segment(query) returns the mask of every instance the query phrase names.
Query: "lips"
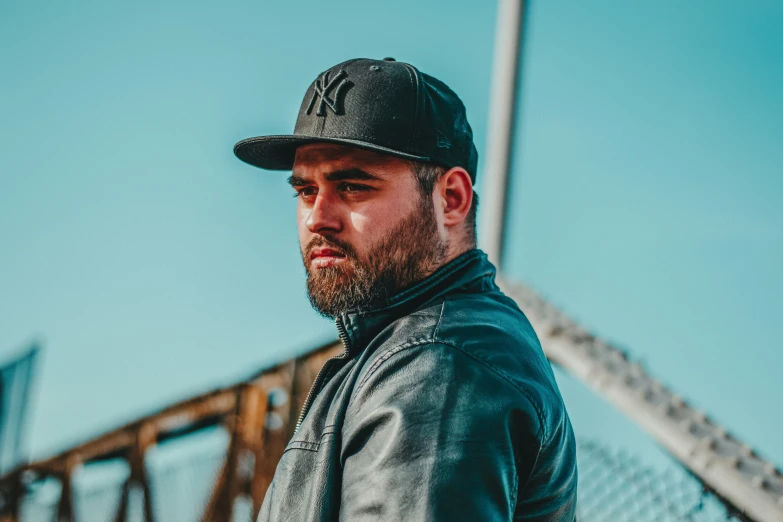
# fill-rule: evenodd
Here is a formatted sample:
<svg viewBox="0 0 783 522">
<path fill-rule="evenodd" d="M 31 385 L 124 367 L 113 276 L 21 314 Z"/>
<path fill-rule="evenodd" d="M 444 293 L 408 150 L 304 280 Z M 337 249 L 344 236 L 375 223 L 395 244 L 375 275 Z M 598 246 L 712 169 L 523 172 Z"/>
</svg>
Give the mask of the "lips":
<svg viewBox="0 0 783 522">
<path fill-rule="evenodd" d="M 345 255 L 341 252 L 335 249 L 327 247 L 316 247 L 311 250 L 310 257 L 311 264 L 316 268 L 323 268 L 331 266 L 341 262 L 345 259 Z"/>
<path fill-rule="evenodd" d="M 346 257 L 342 253 L 335 249 L 330 248 L 326 247 L 316 247 L 311 250 L 310 255 L 311 260 L 321 257 Z"/>
</svg>

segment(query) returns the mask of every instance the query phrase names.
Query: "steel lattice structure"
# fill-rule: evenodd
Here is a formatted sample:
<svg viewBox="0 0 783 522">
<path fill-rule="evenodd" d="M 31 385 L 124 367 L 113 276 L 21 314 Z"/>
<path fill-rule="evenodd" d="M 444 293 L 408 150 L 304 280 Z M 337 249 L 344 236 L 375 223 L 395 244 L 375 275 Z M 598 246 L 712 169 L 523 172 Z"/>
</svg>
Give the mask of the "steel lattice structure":
<svg viewBox="0 0 783 522">
<path fill-rule="evenodd" d="M 639 363 L 631 360 L 626 352 L 593 335 L 526 286 L 507 282 L 500 284 L 505 292 L 516 300 L 530 320 L 539 336 L 548 358 L 581 381 L 639 425 L 722 499 L 739 512 L 752 520 L 783 522 L 783 474 L 774 464 L 763 459 L 751 448 L 728 433 L 725 428 L 712 422 L 705 413 L 693 408 L 682 398 L 649 375 Z"/>
</svg>

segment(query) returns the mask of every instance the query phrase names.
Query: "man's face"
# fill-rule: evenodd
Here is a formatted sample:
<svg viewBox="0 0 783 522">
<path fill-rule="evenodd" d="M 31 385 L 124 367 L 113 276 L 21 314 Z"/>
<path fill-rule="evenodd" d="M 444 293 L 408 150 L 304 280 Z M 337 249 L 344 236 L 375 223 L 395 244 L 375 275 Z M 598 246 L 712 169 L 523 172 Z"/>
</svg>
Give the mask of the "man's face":
<svg viewBox="0 0 783 522">
<path fill-rule="evenodd" d="M 297 220 L 301 253 L 307 274 L 307 291 L 313 307 L 324 316 L 334 317 L 348 310 L 367 310 L 430 274 L 444 262 L 447 245 L 438 222 L 431 195 L 422 195 L 409 164 L 401 159 L 351 147 L 319 143 L 298 148 L 290 182 L 297 193 Z"/>
</svg>

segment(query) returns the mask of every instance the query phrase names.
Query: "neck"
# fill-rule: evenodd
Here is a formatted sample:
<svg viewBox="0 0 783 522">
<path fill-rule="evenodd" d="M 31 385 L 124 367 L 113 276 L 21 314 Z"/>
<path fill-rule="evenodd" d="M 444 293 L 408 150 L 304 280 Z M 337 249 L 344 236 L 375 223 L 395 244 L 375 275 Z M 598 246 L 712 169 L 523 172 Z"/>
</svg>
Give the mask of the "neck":
<svg viewBox="0 0 783 522">
<path fill-rule="evenodd" d="M 474 245 L 472 246 L 461 242 L 457 245 L 450 243 L 446 250 L 445 256 L 440 264 L 431 268 L 418 279 L 410 283 L 407 287 L 401 290 L 404 290 L 419 283 L 421 281 L 429 277 L 443 267 L 465 253 L 476 248 Z"/>
<path fill-rule="evenodd" d="M 476 248 L 476 244 L 468 244 L 467 242 L 460 240 L 450 240 L 446 252 L 446 256 L 442 265 L 440 266 L 447 264 L 466 252 Z"/>
</svg>

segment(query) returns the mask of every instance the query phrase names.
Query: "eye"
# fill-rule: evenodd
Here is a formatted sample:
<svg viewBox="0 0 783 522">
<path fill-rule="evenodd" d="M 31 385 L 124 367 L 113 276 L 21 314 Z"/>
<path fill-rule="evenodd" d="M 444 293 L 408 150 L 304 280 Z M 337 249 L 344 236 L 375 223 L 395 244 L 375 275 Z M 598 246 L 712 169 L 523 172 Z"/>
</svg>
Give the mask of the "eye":
<svg viewBox="0 0 783 522">
<path fill-rule="evenodd" d="M 297 189 L 296 187 L 294 196 L 295 198 L 300 197 L 304 198 L 315 195 L 317 191 L 315 187 L 302 187 Z"/>
<path fill-rule="evenodd" d="M 345 192 L 350 192 L 348 193 L 357 192 L 366 192 L 372 190 L 372 188 L 365 185 L 356 184 L 352 183 L 343 183 L 340 188 Z"/>
</svg>

